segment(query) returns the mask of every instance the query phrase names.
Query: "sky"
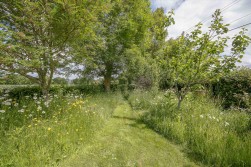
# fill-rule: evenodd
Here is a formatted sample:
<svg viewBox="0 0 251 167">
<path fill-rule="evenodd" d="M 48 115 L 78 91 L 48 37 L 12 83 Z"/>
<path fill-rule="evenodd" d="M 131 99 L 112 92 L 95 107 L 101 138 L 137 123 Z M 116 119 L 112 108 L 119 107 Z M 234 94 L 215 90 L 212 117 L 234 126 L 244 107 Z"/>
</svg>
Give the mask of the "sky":
<svg viewBox="0 0 251 167">
<path fill-rule="evenodd" d="M 201 21 L 207 20 L 202 27 L 205 32 L 210 24 L 211 19 L 210 18 L 216 9 L 223 9 L 222 13 L 224 21 L 224 23 L 231 23 L 228 29 L 232 29 L 251 22 L 251 0 L 151 0 L 151 8 L 154 10 L 159 7 L 163 7 L 167 13 L 169 11 L 174 8 L 175 17 L 174 15 L 175 25 L 169 26 L 168 31 L 169 35 L 168 38 L 175 38 L 179 36 L 183 31 L 187 31 L 191 27 L 192 27 Z M 237 64 L 247 66 L 251 68 L 251 44 L 246 50 L 246 52 L 242 60 L 242 63 Z M 227 33 L 231 38 L 234 34 L 238 33 L 241 29 L 237 29 Z M 251 37 L 251 24 L 245 27 L 249 30 L 247 35 Z M 235 20 L 244 16 L 247 16 L 239 20 Z M 225 49 L 228 50 L 230 49 Z"/>
</svg>

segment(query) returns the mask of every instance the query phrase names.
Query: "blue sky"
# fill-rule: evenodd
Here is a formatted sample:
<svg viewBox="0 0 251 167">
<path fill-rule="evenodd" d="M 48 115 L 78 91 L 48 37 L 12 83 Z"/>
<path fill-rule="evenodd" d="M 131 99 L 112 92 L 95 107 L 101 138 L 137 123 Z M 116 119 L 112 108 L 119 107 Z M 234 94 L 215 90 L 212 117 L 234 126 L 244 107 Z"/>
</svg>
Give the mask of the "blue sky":
<svg viewBox="0 0 251 167">
<path fill-rule="evenodd" d="M 216 9 L 223 9 L 229 7 L 223 12 L 224 22 L 229 23 L 243 16 L 248 15 L 248 16 L 242 19 L 236 21 L 231 24 L 229 28 L 231 29 L 251 22 L 251 0 L 151 0 L 151 6 L 153 10 L 159 7 L 163 7 L 167 13 L 170 9 L 174 9 L 175 13 L 174 17 L 176 24 L 168 28 L 169 35 L 168 38 L 172 37 L 174 38 L 180 35 L 184 31 L 185 31 L 199 22 L 204 20 L 210 17 Z M 247 49 L 244 57 L 241 64 L 237 64 L 251 67 L 251 44 Z M 210 18 L 204 25 L 203 29 L 205 32 L 210 24 Z M 241 29 L 238 29 L 227 33 L 231 37 Z M 251 25 L 245 27 L 249 30 L 248 34 L 251 38 Z M 229 48 L 225 51 L 229 50 Z"/>
</svg>

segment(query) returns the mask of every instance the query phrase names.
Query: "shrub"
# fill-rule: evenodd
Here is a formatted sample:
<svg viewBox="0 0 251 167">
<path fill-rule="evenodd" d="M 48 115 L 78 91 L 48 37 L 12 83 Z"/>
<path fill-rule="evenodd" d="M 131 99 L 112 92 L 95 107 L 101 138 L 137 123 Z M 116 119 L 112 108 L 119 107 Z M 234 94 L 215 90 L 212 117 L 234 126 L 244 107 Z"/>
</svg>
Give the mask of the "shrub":
<svg viewBox="0 0 251 167">
<path fill-rule="evenodd" d="M 221 78 L 218 82 L 214 83 L 213 84 L 213 95 L 218 96 L 223 99 L 223 104 L 222 104 L 225 109 L 230 108 L 246 108 L 246 109 L 251 107 L 251 97 L 250 99 L 251 91 L 251 69 L 247 68 L 241 68 L 239 69 L 234 71 L 228 75 Z"/>
<path fill-rule="evenodd" d="M 54 85 L 50 88 L 49 93 L 52 94 L 56 94 L 60 93 L 65 94 L 71 93 L 82 94 L 93 94 L 103 92 L 104 90 L 102 85 L 69 85 L 71 86 L 63 85 L 65 86 L 58 85 Z M 27 86 L 23 85 L 25 86 L 11 87 L 5 88 L 2 90 L 2 94 L 7 91 L 10 97 L 10 98 L 17 99 L 21 99 L 26 96 L 32 96 L 35 94 L 39 96 L 43 95 L 42 94 L 42 91 L 40 87 L 35 85 Z"/>
</svg>

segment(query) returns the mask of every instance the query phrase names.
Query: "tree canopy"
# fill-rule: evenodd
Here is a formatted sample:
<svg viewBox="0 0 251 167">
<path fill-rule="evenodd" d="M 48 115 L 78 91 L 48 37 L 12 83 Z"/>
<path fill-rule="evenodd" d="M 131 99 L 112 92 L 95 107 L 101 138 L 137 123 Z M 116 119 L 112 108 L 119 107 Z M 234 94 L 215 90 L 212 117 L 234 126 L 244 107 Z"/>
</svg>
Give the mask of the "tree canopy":
<svg viewBox="0 0 251 167">
<path fill-rule="evenodd" d="M 94 1 L 86 0 L 22 0 L 18 1 L 12 0 L 1 0 L 0 5 L 0 70 L 24 76 L 34 83 L 39 84 L 46 96 L 55 74 L 66 70 L 70 73 L 80 72 L 86 81 L 103 79 L 105 89 L 109 92 L 112 80 L 119 80 L 129 84 L 137 84 L 147 88 L 158 87 L 161 82 L 166 81 L 174 88 L 180 104 L 189 90 L 195 85 L 217 80 L 221 76 L 235 68 L 235 64 L 240 61 L 250 41 L 245 29 L 242 30 L 231 39 L 227 36 L 229 24 L 224 24 L 220 10 L 215 10 L 209 31 L 203 32 L 201 23 L 197 24 L 195 30 L 190 33 L 182 34 L 178 38 L 167 40 L 168 34 L 168 27 L 175 23 L 173 17 L 174 11 L 166 12 L 163 8 L 159 8 L 152 12 L 149 0 L 98 0 Z M 231 53 L 225 53 L 228 42 L 232 40 Z"/>
<path fill-rule="evenodd" d="M 0 24 L 1 33 L 0 31 L 0 47 L 1 51 L 0 56 L 0 69 L 19 74 L 28 78 L 34 82 L 40 85 L 44 93 L 47 94 L 54 74 L 58 69 L 66 64 L 66 62 L 70 60 L 69 53 L 71 49 L 70 43 L 77 37 L 78 30 L 85 27 L 88 23 L 88 20 L 81 16 L 86 13 L 87 8 L 80 8 L 85 4 L 73 1 L 60 1 L 62 0 L 54 1 L 47 0 L 29 1 L 23 0 L 19 1 L 9 0 L 4 0 L 0 2 L 1 19 Z"/>
</svg>

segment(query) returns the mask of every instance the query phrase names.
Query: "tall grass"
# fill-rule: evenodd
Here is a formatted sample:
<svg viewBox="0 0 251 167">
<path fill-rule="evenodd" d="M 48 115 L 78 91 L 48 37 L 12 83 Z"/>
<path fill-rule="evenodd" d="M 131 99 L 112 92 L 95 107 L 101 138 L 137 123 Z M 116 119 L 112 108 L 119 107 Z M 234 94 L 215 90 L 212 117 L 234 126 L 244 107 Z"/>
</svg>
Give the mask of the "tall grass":
<svg viewBox="0 0 251 167">
<path fill-rule="evenodd" d="M 52 95 L 48 101 L 46 101 L 42 98 L 37 96 L 29 97 L 25 97 L 19 101 L 8 99 L 7 95 L 1 98 L 2 99 L 0 111 L 0 134 L 0 166 L 22 166 L 26 167 L 33 166 L 57 166 L 61 161 L 77 151 L 78 148 L 90 141 L 97 130 L 101 128 L 106 121 L 111 115 L 118 101 L 121 99 L 119 95 L 101 95 L 91 96 L 87 97 L 71 95 L 64 96 L 60 95 Z"/>
<path fill-rule="evenodd" d="M 166 137 L 178 143 L 182 144 L 189 154 L 194 158 L 206 164 L 217 166 L 251 166 L 251 136 L 250 115 L 244 112 L 230 111 L 224 111 L 212 100 L 203 96 L 196 96 L 190 93 L 187 98 L 183 103 L 181 110 L 177 110 L 176 106 L 177 102 L 172 92 L 155 94 L 152 94 L 148 92 L 133 92 L 129 98 L 130 104 L 135 108 L 149 111 L 142 116 L 142 120 L 149 126 Z"/>
</svg>

